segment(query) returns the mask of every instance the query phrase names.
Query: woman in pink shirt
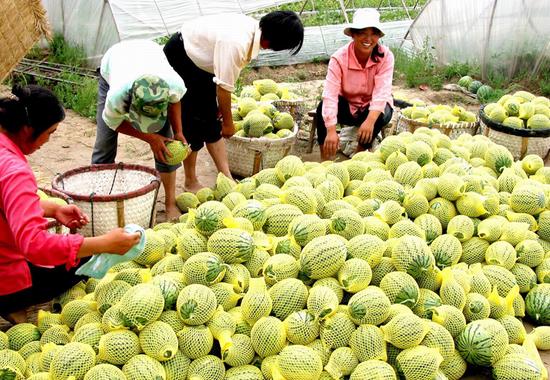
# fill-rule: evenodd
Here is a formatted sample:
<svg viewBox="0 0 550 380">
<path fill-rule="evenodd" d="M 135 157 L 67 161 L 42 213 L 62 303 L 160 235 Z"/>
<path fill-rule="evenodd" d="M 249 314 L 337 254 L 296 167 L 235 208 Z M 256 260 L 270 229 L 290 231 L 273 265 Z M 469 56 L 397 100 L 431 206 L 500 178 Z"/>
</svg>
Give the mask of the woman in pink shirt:
<svg viewBox="0 0 550 380">
<path fill-rule="evenodd" d="M 49 233 L 46 228 L 47 224 L 45 217 L 51 217 L 70 228 L 80 228 L 88 222 L 88 218 L 74 205 L 63 206 L 38 198 L 36 180 L 25 156 L 33 153 L 47 142 L 65 116 L 63 108 L 53 93 L 46 89 L 31 85 L 24 87 L 16 87 L 12 89 L 13 96 L 0 99 L 0 308 L 0 315 L 11 322 L 20 323 L 26 321 L 26 308 L 31 305 L 49 301 L 84 278 L 74 275 L 80 259 L 102 252 L 124 254 L 139 241 L 139 233 L 129 234 L 122 229 L 116 229 L 102 236 L 85 238 L 80 235 L 58 235 Z"/>
<path fill-rule="evenodd" d="M 323 95 L 323 99 L 318 106 L 317 113 L 322 115 L 317 124 L 317 133 L 322 159 L 327 160 L 333 158 L 339 146 L 339 138 L 335 128 L 337 123 L 359 127 L 357 135 L 358 143 L 358 151 L 370 148 L 373 140 L 383 127 L 390 122 L 393 112 L 393 101 L 391 96 L 394 62 L 393 53 L 386 47 L 379 44 L 379 39 L 384 35 L 379 19 L 379 13 L 374 9 L 360 9 L 354 14 L 353 23 L 344 29 L 345 34 L 352 37 L 352 41 L 335 52 L 330 59 Z"/>
</svg>

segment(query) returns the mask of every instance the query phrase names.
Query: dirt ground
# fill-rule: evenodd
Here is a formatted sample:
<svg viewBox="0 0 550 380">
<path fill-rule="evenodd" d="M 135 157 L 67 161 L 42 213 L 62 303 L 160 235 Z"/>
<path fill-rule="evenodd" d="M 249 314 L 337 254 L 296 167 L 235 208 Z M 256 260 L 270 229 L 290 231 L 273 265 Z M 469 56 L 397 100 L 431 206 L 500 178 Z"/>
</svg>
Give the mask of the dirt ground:
<svg viewBox="0 0 550 380">
<path fill-rule="evenodd" d="M 66 119 L 52 136 L 49 142 L 28 158 L 35 173 L 40 186 L 50 187 L 51 181 L 54 175 L 77 167 L 89 165 L 95 138 L 95 121 L 84 118 L 68 109 Z M 431 104 L 459 104 L 472 111 L 477 112 L 479 104 L 476 100 L 459 92 L 443 90 L 439 91 L 412 89 L 405 88 L 401 86 L 394 86 L 394 94 L 399 93 L 410 99 L 417 98 Z M 149 166 L 154 166 L 153 156 L 147 144 L 139 140 L 121 134 L 119 138 L 117 161 L 127 163 L 139 164 Z M 299 79 L 303 75 L 307 74 L 307 78 L 324 78 L 326 65 L 316 64 L 311 66 L 295 67 L 276 72 L 272 69 L 264 68 L 248 72 L 246 80 L 249 84 L 252 80 L 262 77 L 274 77 L 276 81 L 281 81 L 285 78 Z M 315 109 L 322 92 L 323 79 L 310 80 L 312 81 L 285 83 L 290 90 L 299 94 L 304 98 L 306 105 L 305 110 Z M 312 153 L 306 153 L 308 145 L 307 141 L 311 123 L 306 115 L 300 125 L 301 131 L 291 153 L 301 156 L 303 160 L 312 161 L 320 161 L 318 145 L 315 145 Z M 214 186 L 217 171 L 213 162 L 204 148 L 199 154 L 197 169 L 199 179 L 204 185 Z M 157 222 L 165 221 L 162 189 L 158 199 L 157 210 Z M 183 192 L 183 169 L 179 169 L 177 175 L 177 194 Z M 490 379 L 490 373 L 476 373 L 464 378 L 470 380 Z M 550 369 L 550 351 L 541 353 L 545 366 Z M 532 329 L 527 324 L 527 330 Z M 306 70 L 310 73 L 303 74 Z"/>
</svg>

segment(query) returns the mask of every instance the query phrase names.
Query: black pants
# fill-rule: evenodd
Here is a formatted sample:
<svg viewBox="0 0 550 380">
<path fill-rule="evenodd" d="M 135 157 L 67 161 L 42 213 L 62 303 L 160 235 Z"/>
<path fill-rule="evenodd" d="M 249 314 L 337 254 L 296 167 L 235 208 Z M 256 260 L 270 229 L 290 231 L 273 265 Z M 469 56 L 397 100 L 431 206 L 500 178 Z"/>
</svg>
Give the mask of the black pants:
<svg viewBox="0 0 550 380">
<path fill-rule="evenodd" d="M 42 303 L 49 301 L 58 296 L 78 283 L 78 282 L 87 280 L 86 276 L 79 276 L 75 274 L 78 267 L 74 267 L 67 271 L 64 265 L 52 268 L 38 267 L 28 263 L 29 268 L 31 273 L 32 283 L 31 287 L 8 295 L 0 296 L 0 315 L 4 315 L 24 309 L 30 306 Z M 80 265 L 81 265 L 87 260 L 81 260 Z"/>
<path fill-rule="evenodd" d="M 216 85 L 213 81 L 214 75 L 203 70 L 196 66 L 186 53 L 181 35 L 179 32 L 172 36 L 164 48 L 164 52 L 170 64 L 183 80 L 187 89 L 186 93 L 181 100 L 182 116 L 182 126 L 183 134 L 194 152 L 201 149 L 205 143 L 214 143 L 221 139 L 221 122 L 217 119 L 218 110 L 216 89 Z"/>
<path fill-rule="evenodd" d="M 366 119 L 369 113 L 369 109 L 367 109 L 355 116 L 351 114 L 348 101 L 343 97 L 339 95 L 338 102 L 338 108 L 337 123 L 345 125 L 359 127 Z M 366 149 L 370 148 L 375 137 L 379 134 L 383 127 L 387 125 L 391 120 L 393 113 L 392 107 L 387 103 L 384 112 L 380 115 L 375 123 L 371 141 L 366 144 L 358 144 Z M 322 116 L 322 111 L 323 101 L 321 101 L 317 108 L 317 137 L 319 145 L 323 145 L 326 138 L 327 132 L 324 120 Z"/>
</svg>

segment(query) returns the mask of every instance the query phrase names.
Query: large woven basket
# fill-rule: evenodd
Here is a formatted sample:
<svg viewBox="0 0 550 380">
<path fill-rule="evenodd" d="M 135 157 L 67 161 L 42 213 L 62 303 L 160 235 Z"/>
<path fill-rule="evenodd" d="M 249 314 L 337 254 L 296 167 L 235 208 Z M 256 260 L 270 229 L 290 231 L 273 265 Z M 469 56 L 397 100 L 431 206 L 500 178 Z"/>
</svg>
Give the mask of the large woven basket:
<svg viewBox="0 0 550 380">
<path fill-rule="evenodd" d="M 45 12 L 40 0 L 0 0 L 0 43 L 2 47 L 0 50 L 0 83 L 27 53 L 42 35 L 49 37 L 50 34 Z"/>
<path fill-rule="evenodd" d="M 521 129 L 509 127 L 503 125 L 492 121 L 488 118 L 484 112 L 484 107 L 481 107 L 479 114 L 481 122 L 481 133 L 486 136 L 492 141 L 498 144 L 505 146 L 512 154 L 515 160 L 519 160 L 530 154 L 534 154 L 539 156 L 544 159 L 550 152 L 550 129 L 538 129 L 534 130 L 528 129 Z"/>
<path fill-rule="evenodd" d="M 244 177 L 248 177 L 253 175 L 265 168 L 273 168 L 277 162 L 289 153 L 296 139 L 296 135 L 298 131 L 298 124 L 295 124 L 292 135 L 281 139 L 253 138 L 233 136 L 226 141 L 227 152 L 230 171 L 234 174 Z"/>
<path fill-rule="evenodd" d="M 47 218 L 48 222 L 47 226 L 47 230 L 52 233 L 59 234 L 67 234 L 71 232 L 70 229 L 64 226 L 56 220 L 52 218 Z M 73 203 L 73 200 L 67 195 L 59 191 L 52 189 L 39 187 L 39 189 L 50 197 L 60 198 L 69 204 Z"/>
<path fill-rule="evenodd" d="M 474 122 L 461 122 L 457 123 L 435 124 L 425 123 L 416 121 L 416 120 L 405 117 L 400 111 L 397 117 L 397 121 L 395 129 L 395 133 L 400 133 L 406 131 L 413 133 L 417 128 L 425 127 L 438 130 L 452 139 L 456 138 L 462 134 L 467 133 L 473 135 L 477 134 L 479 127 L 479 119 Z"/>
<path fill-rule="evenodd" d="M 159 173 L 155 169 L 143 166 L 119 163 L 117 164 L 95 165 L 77 168 L 55 176 L 51 183 L 53 188 L 70 196 L 78 207 L 89 216 L 90 222 L 78 232 L 86 236 L 97 236 L 105 233 L 117 227 L 123 227 L 130 222 L 146 228 L 155 224 L 156 201 L 160 183 Z"/>
<path fill-rule="evenodd" d="M 301 122 L 306 110 L 305 104 L 303 99 L 298 99 L 294 100 L 276 100 L 271 103 L 281 112 L 286 112 L 290 113 L 294 120 L 296 124 L 300 125 Z"/>
</svg>

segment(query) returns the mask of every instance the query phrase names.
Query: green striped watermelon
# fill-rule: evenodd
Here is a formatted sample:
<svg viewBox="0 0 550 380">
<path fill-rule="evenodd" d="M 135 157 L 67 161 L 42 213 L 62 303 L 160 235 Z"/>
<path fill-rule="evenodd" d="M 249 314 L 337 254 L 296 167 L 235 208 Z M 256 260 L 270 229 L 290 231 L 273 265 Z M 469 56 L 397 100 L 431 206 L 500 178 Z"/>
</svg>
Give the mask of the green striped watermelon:
<svg viewBox="0 0 550 380">
<path fill-rule="evenodd" d="M 464 359 L 471 364 L 481 366 L 492 366 L 505 355 L 506 349 L 508 345 L 508 335 L 504 327 L 498 321 L 491 319 L 481 319 L 469 323 L 463 331 L 456 337 L 456 348 Z"/>
<path fill-rule="evenodd" d="M 527 295 L 525 299 L 525 303 L 527 315 L 537 324 L 542 325 L 550 325 L 550 284 L 539 284 L 532 289 Z"/>
</svg>

